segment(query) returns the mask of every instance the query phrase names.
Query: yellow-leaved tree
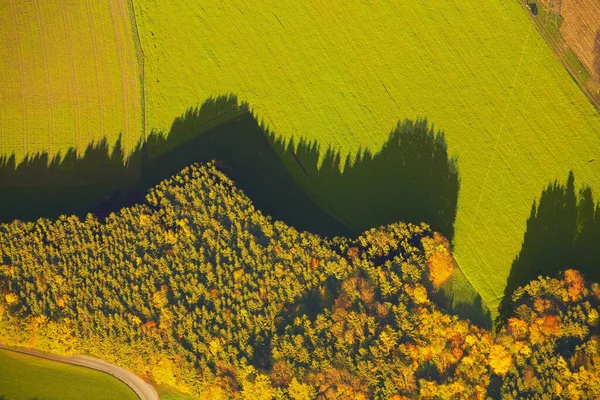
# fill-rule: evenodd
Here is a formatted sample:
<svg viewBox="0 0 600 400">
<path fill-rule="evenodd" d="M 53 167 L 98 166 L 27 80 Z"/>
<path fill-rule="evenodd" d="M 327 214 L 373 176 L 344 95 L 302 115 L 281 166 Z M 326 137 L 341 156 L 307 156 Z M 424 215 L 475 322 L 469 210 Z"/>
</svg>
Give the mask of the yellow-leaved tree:
<svg viewBox="0 0 600 400">
<path fill-rule="evenodd" d="M 451 277 L 454 271 L 456 264 L 450 250 L 450 245 L 447 239 L 436 231 L 432 238 L 427 237 L 422 239 L 422 242 L 425 252 L 429 269 L 429 273 L 428 277 L 434 288 L 438 289 L 442 285 Z"/>
<path fill-rule="evenodd" d="M 511 354 L 503 345 L 498 344 L 494 344 L 491 348 L 489 358 L 489 364 L 492 369 L 494 373 L 500 376 L 504 376 L 508 371 L 512 365 L 513 362 Z"/>
</svg>

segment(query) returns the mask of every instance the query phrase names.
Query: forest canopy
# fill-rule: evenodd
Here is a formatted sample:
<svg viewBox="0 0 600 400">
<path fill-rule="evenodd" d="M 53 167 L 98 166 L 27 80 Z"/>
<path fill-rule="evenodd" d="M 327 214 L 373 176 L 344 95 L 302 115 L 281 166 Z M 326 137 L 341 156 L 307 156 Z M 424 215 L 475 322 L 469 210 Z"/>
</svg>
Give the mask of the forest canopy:
<svg viewBox="0 0 600 400">
<path fill-rule="evenodd" d="M 112 361 L 160 384 L 171 385 L 201 398 L 292 399 L 519 398 L 589 398 L 600 397 L 599 284 L 587 282 L 579 272 L 570 269 L 554 278 L 539 278 L 513 292 L 514 312 L 497 335 L 446 312 L 431 299 L 452 273 L 455 266 L 448 241 L 425 224 L 393 224 L 366 231 L 356 239 L 327 239 L 297 230 L 262 215 L 228 177 L 211 164 L 194 164 L 150 190 L 145 202 L 109 215 L 102 224 L 91 213 L 84 218 L 62 216 L 56 220 L 16 221 L 0 225 L 0 341 L 10 345 L 29 346 L 57 353 L 84 353 Z"/>
</svg>

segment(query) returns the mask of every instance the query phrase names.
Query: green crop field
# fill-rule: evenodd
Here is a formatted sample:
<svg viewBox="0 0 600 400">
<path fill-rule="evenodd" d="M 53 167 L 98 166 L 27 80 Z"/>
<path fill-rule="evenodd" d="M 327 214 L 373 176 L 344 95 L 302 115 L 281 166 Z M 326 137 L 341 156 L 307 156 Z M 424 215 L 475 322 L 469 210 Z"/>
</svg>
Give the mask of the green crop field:
<svg viewBox="0 0 600 400">
<path fill-rule="evenodd" d="M 99 1 L 36 0 L 32 1 L 4 0 L 0 3 L 0 114 L 0 155 L 15 154 L 17 158 L 41 151 L 48 151 L 53 155 L 59 151 L 64 153 L 71 145 L 81 150 L 91 141 L 107 137 L 112 143 L 122 132 L 127 149 L 136 144 L 142 133 L 143 122 L 141 74 L 130 17 L 132 13 L 126 1 L 119 0 Z"/>
<path fill-rule="evenodd" d="M 96 399 L 101 400 L 113 399 L 117 400 L 138 399 L 135 393 L 123 383 L 107 374 L 98 371 L 47 360 L 36 357 L 4 350 L 0 350 L 0 394 L 11 400 L 29 400 L 35 398 L 47 400 L 76 400 L 85 399 L 92 400 Z"/>
<path fill-rule="evenodd" d="M 136 15 L 146 58 L 146 102 L 148 127 L 165 128 L 188 107 L 211 95 L 233 92 L 248 102 L 279 136 L 304 137 L 349 153 L 363 145 L 377 151 L 398 119 L 425 117 L 445 131 L 450 152 L 458 157 L 461 184 L 454 242 L 457 259 L 467 276 L 489 305 L 494 307 L 501 297 L 510 266 L 520 248 L 532 202 L 551 180 L 565 178 L 570 168 L 574 170 L 579 183 L 587 183 L 600 192 L 600 118 L 539 34 L 526 12 L 517 1 L 487 0 L 478 2 L 416 1 L 375 1 L 281 2 L 273 0 L 220 2 L 178 0 L 160 6 L 153 0 L 136 0 Z"/>
</svg>

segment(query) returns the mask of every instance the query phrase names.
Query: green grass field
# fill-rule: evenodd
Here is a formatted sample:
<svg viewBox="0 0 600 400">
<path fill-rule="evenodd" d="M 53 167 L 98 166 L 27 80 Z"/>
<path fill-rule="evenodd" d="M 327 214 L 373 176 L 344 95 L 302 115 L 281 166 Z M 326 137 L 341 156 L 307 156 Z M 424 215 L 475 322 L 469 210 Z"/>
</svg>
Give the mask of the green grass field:
<svg viewBox="0 0 600 400">
<path fill-rule="evenodd" d="M 4 395 L 8 400 L 30 400 L 34 398 L 48 400 L 79 400 L 83 399 L 90 400 L 106 400 L 110 399 L 119 400 L 138 399 L 134 392 L 123 383 L 107 374 L 98 371 L 47 360 L 36 357 L 4 350 L 0 350 L 0 395 Z"/>
<path fill-rule="evenodd" d="M 146 103 L 149 127 L 167 128 L 174 117 L 210 95 L 233 92 L 249 103 L 274 131 L 286 137 L 303 137 L 350 152 L 362 145 L 377 150 L 398 119 L 425 117 L 445 131 L 450 152 L 458 157 L 461 181 L 455 240 L 456 257 L 467 276 L 492 308 L 502 295 L 509 268 L 520 247 L 531 204 L 549 182 L 565 176 L 573 168 L 579 183 L 587 183 L 600 192 L 600 118 L 538 33 L 532 21 L 517 1 L 489 0 L 474 2 L 418 1 L 377 1 L 285 2 L 270 0 L 216 3 L 205 1 L 174 1 L 159 7 L 154 0 L 136 0 L 136 14 L 146 58 Z"/>
</svg>

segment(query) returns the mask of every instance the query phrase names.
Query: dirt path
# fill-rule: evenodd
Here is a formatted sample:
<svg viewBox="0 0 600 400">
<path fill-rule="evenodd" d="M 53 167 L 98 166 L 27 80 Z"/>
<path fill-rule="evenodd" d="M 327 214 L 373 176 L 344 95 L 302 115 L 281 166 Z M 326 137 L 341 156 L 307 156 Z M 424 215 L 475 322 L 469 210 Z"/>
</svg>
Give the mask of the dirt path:
<svg viewBox="0 0 600 400">
<path fill-rule="evenodd" d="M 8 347 L 0 343 L 0 349 L 6 350 L 42 358 L 50 360 L 93 369 L 106 373 L 120 380 L 132 389 L 141 400 L 159 400 L 159 397 L 154 388 L 136 375 L 129 371 L 99 359 L 79 355 L 73 356 L 60 356 L 44 353 L 33 349 L 21 348 L 14 348 Z"/>
</svg>

